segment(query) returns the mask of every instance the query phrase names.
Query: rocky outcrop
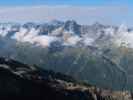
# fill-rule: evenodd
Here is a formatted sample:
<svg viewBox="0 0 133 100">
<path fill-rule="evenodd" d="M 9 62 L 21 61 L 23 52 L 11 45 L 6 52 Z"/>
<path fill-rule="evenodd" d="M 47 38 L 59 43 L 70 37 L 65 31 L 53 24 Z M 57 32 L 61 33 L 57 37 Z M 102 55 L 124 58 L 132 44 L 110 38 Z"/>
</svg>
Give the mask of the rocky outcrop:
<svg viewBox="0 0 133 100">
<path fill-rule="evenodd" d="M 60 73 L 56 73 L 52 71 L 48 71 L 35 66 L 29 66 L 16 61 L 10 59 L 0 58 L 0 99 L 6 98 L 7 99 L 24 99 L 51 100 L 132 100 L 132 98 L 131 93 L 127 91 L 123 92 L 119 91 L 113 91 L 102 89 L 86 84 L 77 81 L 71 77 L 64 75 Z"/>
</svg>

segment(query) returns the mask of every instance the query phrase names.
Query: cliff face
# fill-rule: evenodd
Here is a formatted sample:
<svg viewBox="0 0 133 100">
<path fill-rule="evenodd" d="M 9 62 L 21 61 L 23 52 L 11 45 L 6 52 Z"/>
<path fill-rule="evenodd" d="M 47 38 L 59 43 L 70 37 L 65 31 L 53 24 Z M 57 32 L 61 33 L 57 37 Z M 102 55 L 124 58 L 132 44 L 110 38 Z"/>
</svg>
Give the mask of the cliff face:
<svg viewBox="0 0 133 100">
<path fill-rule="evenodd" d="M 113 91 L 102 89 L 97 88 L 93 86 L 80 83 L 75 80 L 71 77 L 64 75 L 60 73 L 56 73 L 52 71 L 48 71 L 43 69 L 38 68 L 40 67 L 29 66 L 16 61 L 10 59 L 0 58 L 0 99 L 6 98 L 7 99 L 33 99 L 37 98 L 37 100 L 41 99 L 44 100 L 132 100 L 132 96 L 130 92 L 126 91 L 124 92 L 117 91 Z"/>
</svg>

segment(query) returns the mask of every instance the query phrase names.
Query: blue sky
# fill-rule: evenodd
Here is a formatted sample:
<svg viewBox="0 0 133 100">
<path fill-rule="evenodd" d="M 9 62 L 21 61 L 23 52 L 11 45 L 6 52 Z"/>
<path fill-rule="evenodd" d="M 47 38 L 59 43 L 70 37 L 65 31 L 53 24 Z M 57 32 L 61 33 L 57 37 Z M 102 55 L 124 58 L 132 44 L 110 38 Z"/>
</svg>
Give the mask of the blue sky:
<svg viewBox="0 0 133 100">
<path fill-rule="evenodd" d="M 0 3 L 0 5 L 7 5 L 5 6 L 10 5 L 10 6 L 19 5 L 92 5 L 90 6 L 94 5 L 96 6 L 99 5 L 130 5 L 130 7 L 133 3 L 133 0 L 1 0 Z"/>
<path fill-rule="evenodd" d="M 133 28 L 133 12 L 132 14 L 133 9 L 132 4 L 133 6 L 133 0 L 0 0 L 0 22 L 25 22 L 29 21 L 42 22 L 49 21 L 55 19 L 64 20 L 73 19 L 82 24 L 89 24 L 93 23 L 97 21 L 104 24 L 108 24 L 119 25 L 123 23 L 127 24 L 128 26 L 132 26 Z"/>
</svg>

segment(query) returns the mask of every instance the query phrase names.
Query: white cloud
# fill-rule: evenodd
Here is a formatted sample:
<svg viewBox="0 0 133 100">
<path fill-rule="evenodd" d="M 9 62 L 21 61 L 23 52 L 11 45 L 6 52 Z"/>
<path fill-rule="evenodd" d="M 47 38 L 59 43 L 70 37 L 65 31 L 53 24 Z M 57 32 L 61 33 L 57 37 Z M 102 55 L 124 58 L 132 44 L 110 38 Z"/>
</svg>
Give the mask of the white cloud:
<svg viewBox="0 0 133 100">
<path fill-rule="evenodd" d="M 47 47 L 51 44 L 50 43 L 58 40 L 58 38 L 51 36 L 44 35 L 42 36 L 38 36 L 33 38 L 33 42 L 45 47 Z"/>
<path fill-rule="evenodd" d="M 29 30 L 25 28 L 21 28 L 20 31 L 15 33 L 12 37 L 12 39 L 14 39 L 20 42 L 28 42 L 34 44 L 35 44 L 35 43 L 44 47 L 45 47 L 49 46 L 51 42 L 58 40 L 56 37 L 45 35 L 38 35 L 39 31 L 40 30 L 35 30 L 37 29 L 33 28 Z"/>
<path fill-rule="evenodd" d="M 131 48 L 133 48 L 133 31 L 131 31 L 129 32 L 126 25 L 122 24 L 119 28 L 116 35 L 114 35 L 114 37 L 113 42 L 118 46 L 125 46 Z"/>
<path fill-rule="evenodd" d="M 68 38 L 66 42 L 66 44 L 71 45 L 75 45 L 82 39 L 78 36 L 72 36 Z"/>
</svg>

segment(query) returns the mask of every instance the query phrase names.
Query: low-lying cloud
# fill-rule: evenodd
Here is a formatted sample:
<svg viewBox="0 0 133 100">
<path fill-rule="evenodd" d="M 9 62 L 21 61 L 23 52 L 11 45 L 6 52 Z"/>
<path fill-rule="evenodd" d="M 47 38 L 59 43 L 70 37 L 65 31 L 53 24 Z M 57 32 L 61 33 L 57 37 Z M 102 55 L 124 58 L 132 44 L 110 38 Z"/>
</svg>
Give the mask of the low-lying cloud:
<svg viewBox="0 0 133 100">
<path fill-rule="evenodd" d="M 33 28 L 29 30 L 25 28 L 21 28 L 20 31 L 15 33 L 11 38 L 16 40 L 20 42 L 28 42 L 34 44 L 35 44 L 35 43 L 45 47 L 49 46 L 51 42 L 57 41 L 57 38 L 52 36 L 44 35 L 37 35 L 39 34 L 39 30 L 38 30 L 34 28 Z"/>
</svg>

